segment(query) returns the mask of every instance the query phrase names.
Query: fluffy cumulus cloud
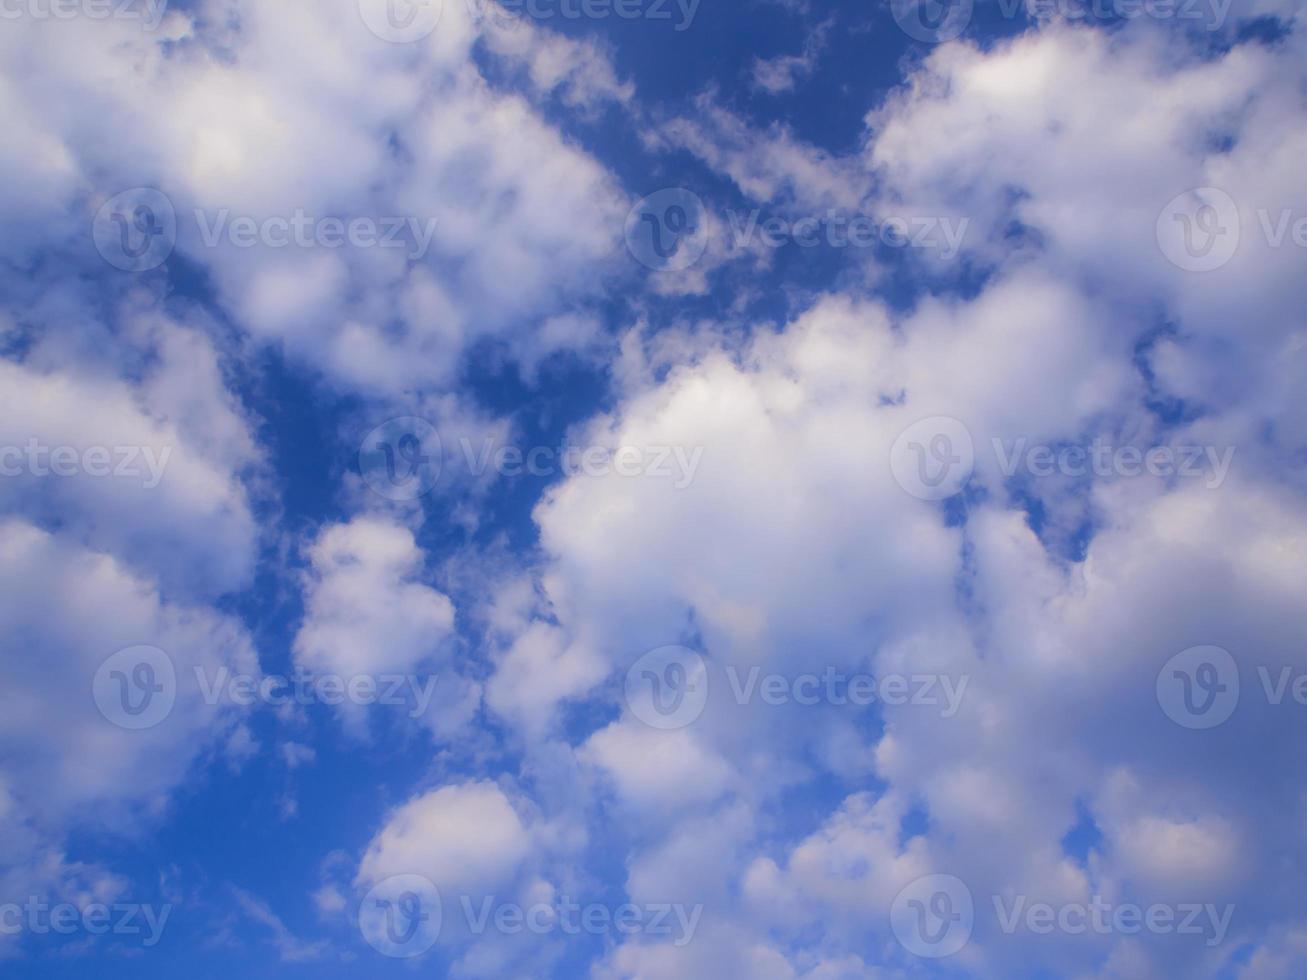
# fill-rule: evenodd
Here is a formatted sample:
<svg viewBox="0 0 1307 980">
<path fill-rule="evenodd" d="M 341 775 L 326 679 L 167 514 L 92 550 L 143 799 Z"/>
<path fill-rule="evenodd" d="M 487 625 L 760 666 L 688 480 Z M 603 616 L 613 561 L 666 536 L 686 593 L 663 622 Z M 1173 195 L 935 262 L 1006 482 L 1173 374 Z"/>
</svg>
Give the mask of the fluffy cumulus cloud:
<svg viewBox="0 0 1307 980">
<path fill-rule="evenodd" d="M 63 525 L 67 533 L 167 578 L 171 585 L 205 594 L 229 591 L 249 582 L 258 538 L 242 473 L 257 466 L 259 459 L 246 422 L 225 387 L 212 345 L 199 332 L 164 321 L 144 326 L 151 333 L 145 350 L 156 359 L 138 385 L 104 372 L 46 366 L 44 356 L 0 363 L 0 397 L 4 402 L 5 481 L 2 490 L 5 508 Z"/>
<path fill-rule="evenodd" d="M 1274 870 L 1301 851 L 1302 793 L 1285 775 L 1301 746 L 1292 711 L 1268 711 L 1259 677 L 1301 671 L 1303 528 L 1295 403 L 1284 387 L 1297 362 L 1300 252 L 1263 234 L 1302 189 L 1292 163 L 1304 115 L 1299 36 L 1194 51 L 1154 29 L 1115 33 L 1056 24 L 982 51 L 967 44 L 941 46 L 869 119 L 865 161 L 886 208 L 972 218 L 967 263 L 985 274 L 980 290 L 923 299 L 905 314 L 835 295 L 822 298 L 782 331 L 760 330 L 744 345 L 696 330 L 675 345 L 628 343 L 627 394 L 591 437 L 616 444 L 703 446 L 703 463 L 692 486 L 577 477 L 551 492 L 535 512 L 548 558 L 544 583 L 561 627 L 606 651 L 615 681 L 570 696 L 613 704 L 621 717 L 592 733 L 577 753 L 616 813 L 672 810 L 671 822 L 638 822 L 627 887 L 637 889 L 644 861 L 665 868 L 680 836 L 712 813 L 738 831 L 710 860 L 725 882 L 693 949 L 622 947 L 606 968 L 646 975 L 704 975 L 726 963 L 752 977 L 844 970 L 855 951 L 892 970 L 912 967 L 889 925 L 896 894 L 924 874 L 952 874 L 975 896 L 974 938 L 953 962 L 980 977 L 1040 968 L 1088 976 L 1212 975 L 1237 966 L 1234 950 L 1256 946 L 1247 975 L 1266 975 L 1294 956 L 1293 928 L 1304 912 Z M 864 712 L 836 705 L 759 707 L 740 692 L 753 666 L 791 677 L 805 669 L 967 678 L 956 715 L 909 702 Z M 1197 481 L 1120 467 L 1085 480 L 1032 480 L 1004 465 L 1014 445 L 1088 446 L 1097 438 L 1113 445 L 1236 448 L 1231 467 Z M 1155 693 L 1159 671 L 1174 654 L 1203 643 L 1230 649 L 1245 683 L 1241 714 L 1206 739 L 1167 717 Z M 674 642 L 695 648 L 708 662 L 706 710 L 684 729 L 649 729 L 622 699 L 622 677 L 645 651 Z M 1205 937 L 1087 930 L 1036 936 L 1023 918 L 1005 928 L 1010 903 L 1180 905 L 1200 897 L 1216 911 Z M 964 423 L 976 450 L 968 489 L 945 508 L 904 492 L 890 473 L 896 439 L 916 420 L 945 416 Z M 1177 194 L 1210 184 L 1235 200 L 1243 236 L 1231 262 L 1207 275 L 1173 262 L 1157 219 Z M 758 828 L 788 815 L 787 788 L 833 778 L 846 794 L 820 824 L 792 837 Z M 736 181 L 746 178 L 722 151 L 708 159 Z M 694 863 L 687 862 L 683 895 L 696 895 Z M 675 364 L 654 363 L 671 345 Z"/>
<path fill-rule="evenodd" d="M 529 838 L 521 819 L 501 789 L 490 782 L 445 786 L 412 800 L 391 815 L 385 827 L 370 844 L 359 869 L 358 884 L 371 885 L 396 874 L 420 874 L 452 894 L 472 888 L 495 887 L 511 877 L 529 852 Z"/>
<path fill-rule="evenodd" d="M 0 817 L 6 844 L 0 856 L 0 873 L 11 896 L 56 893 L 66 900 L 78 893 L 77 879 L 103 877 L 101 870 L 64 859 L 62 838 L 71 831 L 93 828 L 131 836 L 157 824 L 168 808 L 168 796 L 202 754 L 220 755 L 243 709 L 212 690 L 224 673 L 258 674 L 258 663 L 248 634 L 238 620 L 202 607 L 164 600 L 155 585 L 109 555 L 48 532 L 17 516 L 0 522 L 0 575 L 3 579 L 3 613 L 10 628 L 5 646 L 7 662 L 0 741 L 4 746 L 4 807 Z M 150 675 L 139 674 L 140 665 L 149 665 Z"/>
<path fill-rule="evenodd" d="M 297 666 L 312 675 L 336 677 L 346 690 L 363 679 L 387 677 L 387 687 L 402 679 L 405 696 L 426 691 L 418 676 L 424 672 L 435 682 L 435 669 L 449 659 L 441 653 L 451 635 L 455 613 L 450 598 L 421 581 L 422 554 L 408 528 L 375 518 L 360 517 L 351 522 L 326 528 L 310 547 L 305 594 L 305 616 L 292 646 Z M 340 707 L 355 726 L 361 724 L 361 699 L 344 699 Z M 425 714 L 430 706 L 430 695 L 412 705 L 416 717 Z"/>
<path fill-rule="evenodd" d="M 64 836 L 94 812 L 118 834 L 153 825 L 128 819 L 136 808 L 157 819 L 199 755 L 221 744 L 236 765 L 262 750 L 258 737 L 236 723 L 223 678 L 259 676 L 252 640 L 230 607 L 253 588 L 258 561 L 294 548 L 275 528 L 283 476 L 263 442 L 269 421 L 251 407 L 265 389 L 265 355 L 286 356 L 329 388 L 390 405 L 417 399 L 435 416 L 467 417 L 452 389 L 462 355 L 478 340 L 497 339 L 532 366 L 595 329 L 585 311 L 619 240 L 624 195 L 603 168 L 546 120 L 541 106 L 554 100 L 592 114 L 632 96 L 599 47 L 542 31 L 529 21 L 498 28 L 472 7 L 448 3 L 438 30 L 419 44 L 395 44 L 368 29 L 356 3 L 330 9 L 215 2 L 56 14 L 38 5 L 5 14 L 0 92 L 6 126 L 0 211 L 15 230 L 3 243 L 4 306 L 0 311 L 5 607 L 8 626 L 4 780 L 5 866 L 40 863 L 38 846 L 55 856 L 40 877 L 54 881 Z M 312 673 L 405 672 L 434 668 L 454 625 L 451 600 L 422 581 L 423 554 L 404 526 L 362 517 L 319 530 L 306 556 L 304 620 L 292 644 L 294 663 Z M 119 648 L 157 649 L 170 665 L 167 696 L 176 701 L 166 721 L 141 731 L 116 728 L 90 697 L 102 663 Z M 137 242 L 104 219 L 116 209 L 135 221 L 139 188 L 149 188 L 150 222 L 165 222 L 166 267 L 122 271 Z M 453 676 L 439 679 L 440 726 L 474 711 L 480 688 Z M 163 664 L 114 664 L 128 702 L 153 690 Z M 528 88 L 491 87 L 476 64 L 474 46 L 505 71 L 529 76 Z M 413 685 L 429 708 L 433 691 Z"/>
<path fill-rule="evenodd" d="M 135 19 L 17 18 L 5 32 L 7 90 L 22 124 L 6 147 L 16 169 L 30 168 L 42 184 L 13 179 L 3 205 L 23 224 L 40 224 L 46 238 L 90 262 L 83 225 L 119 193 L 143 186 L 160 190 L 175 214 L 176 251 L 207 270 L 220 307 L 258 338 L 278 342 L 343 386 L 385 399 L 443 387 L 455 376 L 459 354 L 478 339 L 499 338 L 531 359 L 553 353 L 522 328 L 592 296 L 619 241 L 623 194 L 601 166 L 547 124 L 528 96 L 601 107 L 631 95 L 598 48 L 543 34 L 529 20 L 502 27 L 469 4 L 445 3 L 438 29 L 420 42 L 397 46 L 367 30 L 356 4 L 341 0 L 329 9 L 215 1 L 169 12 L 158 31 L 144 31 Z M 484 31 L 489 51 L 533 80 L 527 95 L 490 88 L 472 60 Z M 17 52 L 41 45 L 59 54 L 27 64 Z M 23 237 L 6 244 L 22 262 L 36 245 Z M 31 222 L 29 211 L 47 200 L 42 222 Z"/>
</svg>

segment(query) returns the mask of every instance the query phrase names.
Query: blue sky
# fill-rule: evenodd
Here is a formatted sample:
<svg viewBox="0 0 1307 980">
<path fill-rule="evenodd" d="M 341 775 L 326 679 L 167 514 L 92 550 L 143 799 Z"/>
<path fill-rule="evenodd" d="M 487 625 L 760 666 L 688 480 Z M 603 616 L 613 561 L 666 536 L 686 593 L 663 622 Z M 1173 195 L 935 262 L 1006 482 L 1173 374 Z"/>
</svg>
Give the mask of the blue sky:
<svg viewBox="0 0 1307 980">
<path fill-rule="evenodd" d="M 0 214 L 0 556 L 0 975 L 19 977 L 546 977 L 810 980 L 911 977 L 1288 979 L 1307 967 L 1306 798 L 1297 779 L 1307 692 L 1302 585 L 1307 567 L 1307 438 L 1301 272 L 1307 248 L 1307 94 L 1301 0 L 877 0 L 865 2 L 275 0 L 15 1 L 0 7 Z"/>
</svg>

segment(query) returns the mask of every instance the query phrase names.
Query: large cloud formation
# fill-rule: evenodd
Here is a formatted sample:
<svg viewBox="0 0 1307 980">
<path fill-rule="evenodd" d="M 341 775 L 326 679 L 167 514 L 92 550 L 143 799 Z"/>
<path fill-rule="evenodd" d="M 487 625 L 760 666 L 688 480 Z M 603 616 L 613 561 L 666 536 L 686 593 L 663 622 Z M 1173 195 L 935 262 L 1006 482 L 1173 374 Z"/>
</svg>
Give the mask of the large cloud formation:
<svg viewBox="0 0 1307 980">
<path fill-rule="evenodd" d="M 1300 671 L 1307 519 L 1301 495 L 1300 303 L 1301 250 L 1264 232 L 1302 200 L 1303 54 L 1301 34 L 1192 50 L 1182 37 L 1144 25 L 1119 32 L 1055 23 L 984 51 L 964 43 L 941 46 L 869 117 L 865 158 L 881 208 L 973 219 L 966 260 L 985 275 L 978 294 L 945 289 L 900 316 L 874 302 L 827 295 L 782 330 L 760 328 L 742 345 L 734 333 L 694 330 L 676 342 L 629 337 L 623 401 L 589 433 L 600 443 L 704 447 L 703 465 L 692 487 L 578 477 L 553 490 L 535 512 L 549 561 L 541 579 L 559 645 L 604 651 L 615 684 L 597 685 L 587 659 L 555 660 L 557 698 L 611 703 L 619 716 L 583 740 L 572 785 L 596 792 L 605 812 L 634 826 L 626 883 L 634 897 L 653 875 L 708 906 L 700 936 L 690 947 L 628 942 L 603 967 L 615 976 L 882 976 L 920 969 L 890 931 L 891 904 L 904 886 L 926 874 L 956 875 L 976 897 L 974 937 L 950 962 L 974 975 L 1176 976 L 1290 976 L 1304 907 L 1281 869 L 1301 860 L 1304 797 L 1290 774 L 1302 744 L 1291 703 L 1268 704 L 1257 672 Z M 743 705 L 731 680 L 757 664 L 766 672 L 927 673 L 970 680 L 960 711 L 949 719 L 918 705 Z M 1205 903 L 1235 909 L 1219 945 L 1186 935 L 1004 931 L 993 900 L 1035 903 Z M 1083 478 L 1005 473 L 1001 447 L 1089 445 L 1096 439 L 1131 447 L 1233 447 L 1232 467 L 1203 481 L 1124 468 Z M 1157 674 L 1174 654 L 1203 643 L 1230 649 L 1246 689 L 1234 718 L 1213 733 L 1178 726 L 1157 703 Z M 679 642 L 708 661 L 708 703 L 698 720 L 675 731 L 652 730 L 622 697 L 622 675 L 646 650 Z M 975 469 L 965 493 L 944 507 L 904 492 L 891 475 L 895 441 L 914 421 L 943 416 L 962 421 L 975 443 Z M 1208 185 L 1234 200 L 1243 237 L 1230 262 L 1206 274 L 1174 262 L 1157 221 L 1172 198 Z M 792 830 L 790 787 L 836 783 L 842 796 L 819 824 Z M 541 712 L 537 688 L 493 705 L 509 718 Z M 523 669 L 508 655 L 499 674 Z"/>
<path fill-rule="evenodd" d="M 421 875 L 455 902 L 490 896 L 531 904 L 608 888 L 631 902 L 703 908 L 692 942 L 644 935 L 595 944 L 584 967 L 595 977 L 839 978 L 918 975 L 1289 978 L 1307 966 L 1307 907 L 1292 871 L 1303 862 L 1304 796 L 1292 777 L 1303 742 L 1292 697 L 1274 704 L 1259 679 L 1302 672 L 1307 521 L 1303 500 L 1302 253 L 1289 229 L 1304 204 L 1307 104 L 1301 3 L 1256 4 L 1208 37 L 1142 19 L 1110 28 L 1055 19 L 988 47 L 957 40 L 907 64 L 905 83 L 867 113 L 860 152 L 839 158 L 780 127 L 755 131 L 705 93 L 687 116 L 652 126 L 599 47 L 447 2 L 438 31 L 404 45 L 369 32 L 354 5 L 202 0 L 143 32 L 136 22 L 25 19 L 1 33 L 0 212 L 15 232 L 0 243 L 0 445 L 66 446 L 83 465 L 65 475 L 26 470 L 0 484 L 0 612 L 7 627 L 0 735 L 0 878 L 10 892 L 113 893 L 113 873 L 66 858 L 64 844 L 83 825 L 146 833 L 200 760 L 255 751 L 238 706 L 206 696 L 195 678 L 224 669 L 257 676 L 260 657 L 229 602 L 250 590 L 260 558 L 302 550 L 304 611 L 290 654 L 313 672 L 447 671 L 458 725 L 427 719 L 439 755 L 477 724 L 462 753 L 388 810 L 318 903 L 338 924 L 397 876 Z M 573 346 L 606 362 L 612 405 L 575 433 L 587 445 L 703 450 L 693 481 L 574 474 L 551 486 L 535 508 L 539 561 L 478 571 L 486 593 L 466 600 L 433 585 L 415 508 L 338 491 L 352 512 L 301 538 L 276 527 L 278 480 L 245 384 L 269 349 L 369 413 L 402 406 L 447 426 L 490 425 L 462 401 L 461 374 L 477 344 L 499 344 L 529 378 L 548 355 Z M 630 194 L 558 125 L 556 111 L 591 119 L 616 108 L 632 113 L 649 152 L 686 150 L 752 201 L 785 211 L 846 207 L 970 222 L 957 263 L 920 269 L 926 284 L 907 307 L 877 299 L 875 258 L 779 324 L 708 318 L 651 328 L 669 295 L 707 296 L 733 259 L 712 251 L 703 268 L 652 277 L 635 325 L 608 344 L 597 309 L 633 271 L 615 264 Z M 106 267 L 88 230 L 105 201 L 141 185 L 166 193 L 178 220 L 175 256 L 137 277 Z M 1002 903 L 1090 904 L 1233 907 L 1219 934 L 1005 928 Z M 172 715 L 145 733 L 114 726 L 91 697 L 92 678 L 116 649 L 158 647 L 180 678 Z M 1212 731 L 1178 724 L 1157 691 L 1171 657 L 1204 644 L 1228 649 L 1244 686 L 1236 711 Z M 975 899 L 970 936 L 941 966 L 921 961 L 892 924 L 904 891 L 931 874 L 956 878 Z M 459 976 L 527 975 L 565 963 L 560 935 L 474 936 L 450 927 L 436 950 Z M 234 228 L 275 228 L 298 217 L 402 219 L 403 248 L 242 244 Z M 1013 446 L 1086 447 L 1099 441 L 1138 456 L 1201 447 L 1202 479 L 1137 466 L 1050 474 L 1009 457 Z M 930 679 L 934 698 L 764 697 L 766 675 Z M 964 488 L 915 494 L 902 468 L 906 432 L 943 462 L 959 447 L 929 438 L 941 418 L 968 434 L 974 454 Z M 631 691 L 652 678 L 703 700 L 680 724 L 662 724 Z M 1239 236 L 1227 260 L 1205 272 L 1175 250 L 1196 227 Z M 95 475 L 89 452 L 124 446 L 161 465 L 132 482 Z M 459 614 L 485 628 L 468 663 L 453 663 Z M 687 674 L 643 658 L 666 648 L 685 650 Z"/>
</svg>

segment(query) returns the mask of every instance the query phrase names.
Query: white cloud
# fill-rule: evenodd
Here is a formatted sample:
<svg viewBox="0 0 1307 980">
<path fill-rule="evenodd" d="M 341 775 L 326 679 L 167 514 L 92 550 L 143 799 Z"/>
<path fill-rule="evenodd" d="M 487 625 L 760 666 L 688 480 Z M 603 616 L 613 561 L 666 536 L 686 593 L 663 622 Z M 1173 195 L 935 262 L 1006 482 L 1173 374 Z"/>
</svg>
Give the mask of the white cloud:
<svg viewBox="0 0 1307 980">
<path fill-rule="evenodd" d="M 48 887 L 67 888 L 66 875 L 79 873 L 76 867 L 66 867 L 60 853 L 64 836 L 73 829 L 89 826 L 124 835 L 141 834 L 164 814 L 170 791 L 183 782 L 192 764 L 207 751 L 216 751 L 234 729 L 240 711 L 224 700 L 210 701 L 198 676 L 215 677 L 220 669 L 257 675 L 259 666 L 248 636 L 237 620 L 205 609 L 164 600 L 150 580 L 140 578 L 109 555 L 89 550 L 13 517 L 0 523 L 0 613 L 7 625 L 6 682 L 0 696 L 0 742 L 5 760 L 0 775 L 8 803 L 0 820 L 13 847 L 0 848 L 0 866 L 12 884 L 11 894 L 30 894 Z M 170 658 L 176 676 L 175 703 L 155 727 L 138 731 L 120 728 L 97 708 L 95 683 L 102 663 L 119 650 L 140 645 L 155 646 Z"/>
<path fill-rule="evenodd" d="M 355 882 L 357 887 L 368 888 L 394 875 L 422 875 L 434 884 L 451 906 L 461 896 L 479 896 L 508 885 L 520 865 L 530 855 L 530 832 L 504 792 L 492 782 L 476 782 L 444 786 L 414 798 L 390 814 L 384 828 L 374 837 L 362 859 Z"/>
<path fill-rule="evenodd" d="M 440 652 L 453 632 L 454 610 L 449 598 L 421 581 L 424 557 L 408 528 L 381 518 L 363 516 L 324 529 L 309 549 L 305 589 L 305 619 L 294 639 L 295 664 L 315 674 L 333 674 L 346 679 L 383 675 L 408 675 L 416 677 L 420 668 L 434 669 L 445 661 Z M 346 701 L 341 708 L 351 726 L 363 724 L 358 706 Z"/>
<path fill-rule="evenodd" d="M 244 587 L 252 573 L 258 534 L 241 476 L 259 460 L 243 415 L 223 385 L 213 348 L 200 333 L 159 321 L 152 328 L 157 342 L 143 345 L 157 360 L 137 386 L 92 370 L 46 370 L 35 366 L 48 358 L 39 350 L 27 365 L 0 360 L 0 438 L 9 471 L 0 487 L 0 509 L 31 515 L 44 523 L 60 524 L 95 548 L 112 551 L 148 574 L 162 576 L 169 585 L 206 596 Z M 51 458 L 57 449 L 68 459 Z"/>
<path fill-rule="evenodd" d="M 839 709 L 746 711 L 716 684 L 703 715 L 681 735 L 684 782 L 677 786 L 622 720 L 591 735 L 579 754 L 614 781 L 623 807 L 668 797 L 682 804 L 680 821 L 655 829 L 637 825 L 629 861 L 643 868 L 720 793 L 759 822 L 787 811 L 783 790 L 818 773 L 844 783 L 843 803 L 812 832 L 762 853 L 721 858 L 749 900 L 710 925 L 694 952 L 623 945 L 607 966 L 655 975 L 772 968 L 711 958 L 721 936 L 731 932 L 734 950 L 770 947 L 795 975 L 869 947 L 905 966 L 883 915 L 899 886 L 921 873 L 958 874 L 989 909 L 991 895 L 1025 894 L 1032 901 L 1202 901 L 1245 908 L 1225 949 L 1256 939 L 1263 923 L 1301 921 L 1301 902 L 1277 887 L 1273 906 L 1255 889 L 1301 849 L 1302 794 L 1281 784 L 1302 739 L 1255 698 L 1206 743 L 1168 719 L 1156 701 L 1157 671 L 1175 653 L 1201 642 L 1230 646 L 1252 685 L 1259 661 L 1301 669 L 1304 510 L 1282 450 L 1303 430 L 1284 380 L 1297 368 L 1295 253 L 1252 240 L 1228 267 L 1202 279 L 1166 262 L 1153 227 L 1165 202 L 1182 188 L 1215 181 L 1254 209 L 1297 199 L 1279 164 L 1293 155 L 1303 114 L 1294 38 L 1274 48 L 1244 43 L 1219 56 L 1185 56 L 1148 29 L 1109 34 L 1060 26 L 982 51 L 962 45 L 941 46 L 902 94 L 871 115 L 866 160 L 876 173 L 877 207 L 973 219 L 968 256 L 989 268 L 978 289 L 947 289 L 894 318 L 872 301 L 824 296 L 781 331 L 755 325 L 747 342 L 713 329 L 623 344 L 623 399 L 590 427 L 595 441 L 704 446 L 703 466 L 689 489 L 578 478 L 554 488 L 535 512 L 548 560 L 540 580 L 563 631 L 605 651 L 619 684 L 556 697 L 613 702 L 626 666 L 647 648 L 690 641 L 714 664 L 799 669 L 927 670 L 972 678 L 957 716 L 883 706 L 868 751 L 880 784 L 869 793 L 833 745 L 850 744 Z M 1088 443 L 1096 434 L 1121 442 L 1236 445 L 1239 460 L 1220 486 L 1121 474 L 1009 492 L 990 440 Z M 1042 967 L 1080 975 L 1211 975 L 1222 952 L 1154 937 L 1060 935 L 1036 948 L 982 923 L 960 962 L 982 976 Z M 971 497 L 942 509 L 908 496 L 890 477 L 889 446 L 910 422 L 938 414 L 964 420 L 978 448 Z M 761 198 L 781 193 L 780 171 L 750 176 L 693 125 L 679 139 Z M 1101 838 L 1082 863 L 1062 846 L 1084 810 Z M 1183 391 L 1205 414 L 1189 422 L 1153 409 L 1154 399 Z M 790 931 L 778 950 L 768 930 L 793 930 L 811 914 L 821 918 L 821 937 Z M 924 833 L 905 838 L 911 808 L 925 815 Z M 1176 329 L 1149 347 L 1164 317 Z M 1034 234 L 1006 236 L 1014 217 Z"/>
</svg>

